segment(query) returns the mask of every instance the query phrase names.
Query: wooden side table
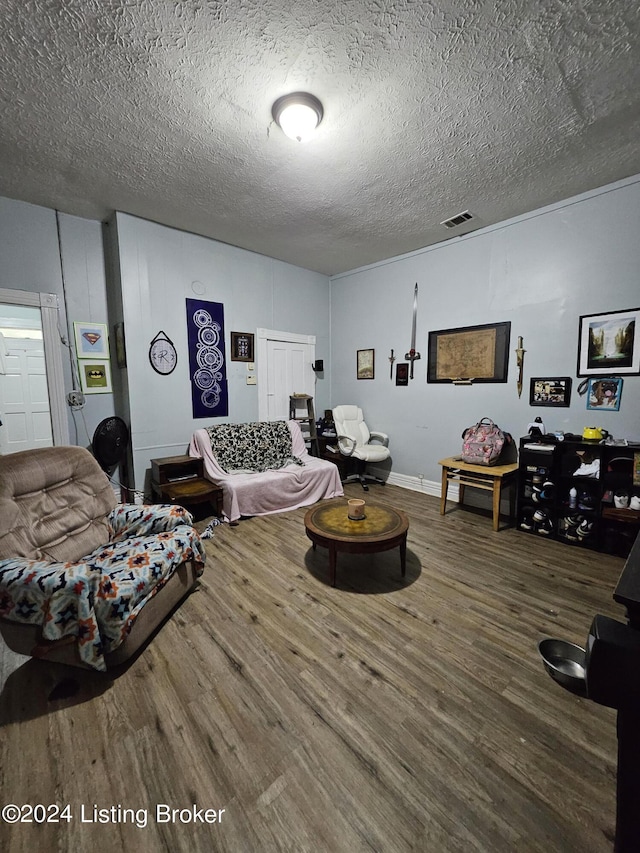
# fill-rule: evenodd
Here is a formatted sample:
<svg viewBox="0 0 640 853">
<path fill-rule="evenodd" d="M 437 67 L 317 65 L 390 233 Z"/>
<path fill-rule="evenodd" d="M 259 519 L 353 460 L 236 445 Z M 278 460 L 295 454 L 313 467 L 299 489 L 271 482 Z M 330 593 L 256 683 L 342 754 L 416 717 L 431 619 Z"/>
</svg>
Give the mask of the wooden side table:
<svg viewBox="0 0 640 853">
<path fill-rule="evenodd" d="M 472 464 L 464 462 L 457 457 L 449 457 L 441 460 L 437 463 L 442 466 L 442 481 L 440 514 L 444 516 L 446 509 L 447 491 L 450 480 L 456 481 L 459 486 L 459 504 L 463 505 L 465 486 L 491 491 L 492 495 L 493 530 L 498 532 L 500 517 L 500 507 L 503 485 L 509 485 L 515 482 L 515 476 L 518 470 L 517 462 L 504 465 L 486 466 Z"/>
<path fill-rule="evenodd" d="M 216 516 L 222 517 L 223 511 L 223 489 L 204 477 L 203 458 L 183 455 L 151 460 L 152 470 L 151 488 L 155 499 L 162 503 L 174 503 L 186 506 L 210 502 Z"/>
<path fill-rule="evenodd" d="M 348 475 L 349 471 L 349 458 L 341 454 L 339 451 L 333 452 L 328 449 L 329 445 L 337 447 L 337 437 L 329 437 L 319 436 L 318 440 L 321 458 L 333 463 L 338 467 L 341 480 L 344 481 Z"/>
</svg>

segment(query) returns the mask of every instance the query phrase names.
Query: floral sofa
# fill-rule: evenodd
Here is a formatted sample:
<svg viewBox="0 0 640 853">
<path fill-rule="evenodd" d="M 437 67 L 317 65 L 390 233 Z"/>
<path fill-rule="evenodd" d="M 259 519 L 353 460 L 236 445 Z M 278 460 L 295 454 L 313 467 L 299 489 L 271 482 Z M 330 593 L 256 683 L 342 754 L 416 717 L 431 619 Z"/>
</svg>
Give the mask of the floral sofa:
<svg viewBox="0 0 640 853">
<path fill-rule="evenodd" d="M 193 434 L 188 451 L 190 455 L 203 457 L 205 475 L 223 489 L 223 509 L 226 520 L 234 522 L 243 516 L 265 515 L 284 511 L 315 503 L 322 499 L 340 496 L 344 494 L 337 466 L 331 462 L 309 455 L 299 425 L 295 420 L 285 421 L 224 424 L 199 429 Z"/>
<path fill-rule="evenodd" d="M 53 447 L 0 456 L 0 632 L 9 646 L 20 653 L 102 670 L 128 660 L 201 576 L 205 560 L 204 547 L 187 510 L 175 505 L 140 506 L 132 504 L 118 504 L 112 486 L 93 456 L 81 447 Z"/>
</svg>

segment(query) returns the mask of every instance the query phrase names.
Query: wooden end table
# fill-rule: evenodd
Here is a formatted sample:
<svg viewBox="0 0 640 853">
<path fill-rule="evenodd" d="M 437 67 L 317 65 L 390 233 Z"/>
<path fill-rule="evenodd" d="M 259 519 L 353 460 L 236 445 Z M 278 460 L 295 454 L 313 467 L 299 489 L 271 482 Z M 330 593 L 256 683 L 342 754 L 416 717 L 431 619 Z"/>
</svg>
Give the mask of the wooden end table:
<svg viewBox="0 0 640 853">
<path fill-rule="evenodd" d="M 348 518 L 348 504 L 345 498 L 321 502 L 307 511 L 304 521 L 306 535 L 312 541 L 314 550 L 317 544 L 329 549 L 329 570 L 331 586 L 335 586 L 337 553 L 371 554 L 400 547 L 401 575 L 405 578 L 406 568 L 406 542 L 409 523 L 408 518 L 404 512 L 383 504 L 365 504 L 365 520 L 355 522 Z"/>
<path fill-rule="evenodd" d="M 503 465 L 485 466 L 467 463 L 456 457 L 449 457 L 441 460 L 437 463 L 442 466 L 442 481 L 440 514 L 444 515 L 446 510 L 447 490 L 450 481 L 456 481 L 459 486 L 459 504 L 463 505 L 465 486 L 491 491 L 492 497 L 493 531 L 499 531 L 500 505 L 503 485 L 508 485 L 515 481 L 515 476 L 518 470 L 517 462 Z"/>
<path fill-rule="evenodd" d="M 151 460 L 152 470 L 152 477 L 151 486 L 155 499 L 161 502 L 174 503 L 187 506 L 209 502 L 217 516 L 221 519 L 223 512 L 223 490 L 214 483 L 204 477 L 203 459 L 199 457 L 192 457 L 188 454 Z"/>
</svg>

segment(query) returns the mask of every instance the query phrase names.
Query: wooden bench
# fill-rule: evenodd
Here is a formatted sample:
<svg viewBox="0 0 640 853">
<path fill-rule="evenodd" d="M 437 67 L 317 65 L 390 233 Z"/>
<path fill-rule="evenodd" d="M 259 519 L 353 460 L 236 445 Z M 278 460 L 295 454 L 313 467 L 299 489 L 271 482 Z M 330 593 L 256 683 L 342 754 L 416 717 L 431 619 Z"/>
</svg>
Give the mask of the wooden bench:
<svg viewBox="0 0 640 853">
<path fill-rule="evenodd" d="M 448 486 L 450 481 L 458 482 L 459 489 L 459 504 L 463 505 L 465 486 L 491 491 L 493 496 L 492 506 L 493 520 L 493 530 L 498 531 L 499 527 L 501 498 L 503 485 L 510 485 L 514 482 L 518 467 L 517 463 L 489 466 L 485 466 L 467 463 L 463 461 L 458 457 L 449 457 L 441 460 L 437 463 L 442 466 L 442 481 L 440 514 L 445 515 Z M 511 502 L 511 515 L 513 515 L 513 507 Z"/>
</svg>

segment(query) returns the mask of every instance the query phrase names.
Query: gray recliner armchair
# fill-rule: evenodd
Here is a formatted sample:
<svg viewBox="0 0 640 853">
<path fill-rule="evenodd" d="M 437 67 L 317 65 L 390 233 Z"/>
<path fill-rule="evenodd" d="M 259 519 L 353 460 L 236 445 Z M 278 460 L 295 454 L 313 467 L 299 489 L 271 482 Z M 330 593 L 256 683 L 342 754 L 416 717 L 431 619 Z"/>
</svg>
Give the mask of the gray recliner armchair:
<svg viewBox="0 0 640 853">
<path fill-rule="evenodd" d="M 374 482 L 384 486 L 384 480 L 371 474 L 366 473 L 366 468 L 369 463 L 375 463 L 383 461 L 390 457 L 390 452 L 388 447 L 389 437 L 383 432 L 371 432 L 366 425 L 361 408 L 355 405 L 339 405 L 333 409 L 333 414 L 339 451 L 344 456 L 354 460 L 356 467 L 356 471 L 348 476 L 344 482 L 356 481 L 360 482 L 364 490 L 368 491 L 367 482 Z"/>
</svg>

